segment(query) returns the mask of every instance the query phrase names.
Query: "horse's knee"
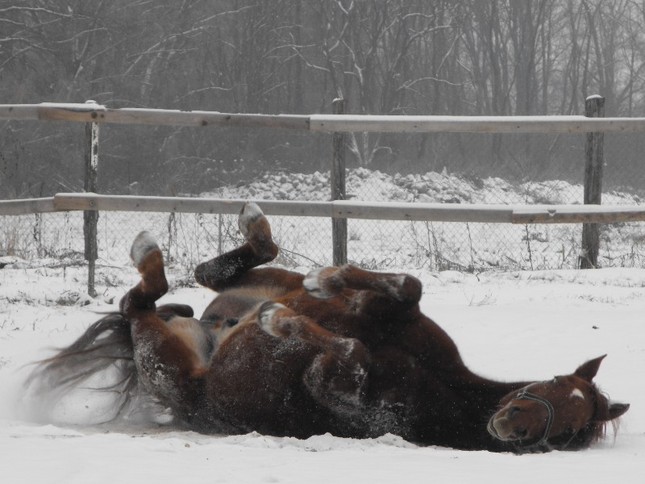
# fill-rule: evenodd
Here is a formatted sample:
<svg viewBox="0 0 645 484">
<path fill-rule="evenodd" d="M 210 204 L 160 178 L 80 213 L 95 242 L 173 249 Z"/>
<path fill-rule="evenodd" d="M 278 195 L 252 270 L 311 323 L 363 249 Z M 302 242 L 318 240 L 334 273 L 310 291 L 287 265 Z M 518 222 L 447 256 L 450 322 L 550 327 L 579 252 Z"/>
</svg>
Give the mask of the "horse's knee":
<svg viewBox="0 0 645 484">
<path fill-rule="evenodd" d="M 364 404 L 368 375 L 369 355 L 367 350 L 361 342 L 352 338 L 336 338 L 332 349 L 318 355 L 313 361 L 305 373 L 303 379 L 305 385 L 314 398 L 320 403 L 333 410 L 349 413 L 360 412 Z"/>
<path fill-rule="evenodd" d="M 423 289 L 421 281 L 417 278 L 407 274 L 403 275 L 402 282 L 398 291 L 398 297 L 400 301 L 404 303 L 415 304 L 421 300 Z"/>
<path fill-rule="evenodd" d="M 197 265 L 194 271 L 195 281 L 199 284 L 212 290 L 219 292 L 230 287 L 242 274 L 248 270 L 244 265 L 244 254 L 227 253 Z M 236 252 L 240 252 L 239 248 Z"/>
<path fill-rule="evenodd" d="M 156 309 L 158 316 L 165 320 L 169 320 L 171 317 L 176 316 L 186 317 L 189 318 L 194 316 L 194 311 L 192 307 L 188 305 L 184 304 L 174 303 L 169 303 L 161 306 Z"/>
<path fill-rule="evenodd" d="M 201 285 L 212 289 L 217 290 L 216 278 L 213 277 L 213 273 L 217 273 L 217 268 L 213 267 L 214 263 L 217 259 L 213 261 L 209 261 L 198 264 L 194 271 L 194 277 L 196 282 Z"/>
</svg>

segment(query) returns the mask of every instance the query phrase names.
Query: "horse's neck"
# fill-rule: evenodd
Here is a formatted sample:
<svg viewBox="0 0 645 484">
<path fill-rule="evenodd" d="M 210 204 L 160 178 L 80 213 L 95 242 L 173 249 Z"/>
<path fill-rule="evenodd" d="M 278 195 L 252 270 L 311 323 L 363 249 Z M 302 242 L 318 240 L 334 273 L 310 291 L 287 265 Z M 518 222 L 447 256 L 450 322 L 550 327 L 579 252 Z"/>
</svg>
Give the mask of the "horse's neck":
<svg viewBox="0 0 645 484">
<path fill-rule="evenodd" d="M 487 430 L 486 423 L 499 407 L 500 400 L 509 393 L 518 390 L 530 382 L 501 382 L 480 377 L 466 369 L 462 374 L 455 378 L 450 386 L 455 396 L 453 411 L 457 410 L 460 418 L 449 423 L 449 432 L 445 434 L 446 443 L 457 448 L 472 449 L 487 449 L 491 451 L 504 451 L 508 449 L 506 444 L 491 437 Z"/>
<path fill-rule="evenodd" d="M 474 402 L 478 402 L 482 409 L 487 405 L 481 405 L 487 401 L 489 405 L 488 410 L 494 410 L 502 398 L 509 393 L 517 390 L 531 383 L 526 381 L 510 382 L 504 382 L 488 379 L 480 376 L 467 369 L 459 377 L 455 379 L 455 388 L 464 398 L 467 403 Z"/>
</svg>

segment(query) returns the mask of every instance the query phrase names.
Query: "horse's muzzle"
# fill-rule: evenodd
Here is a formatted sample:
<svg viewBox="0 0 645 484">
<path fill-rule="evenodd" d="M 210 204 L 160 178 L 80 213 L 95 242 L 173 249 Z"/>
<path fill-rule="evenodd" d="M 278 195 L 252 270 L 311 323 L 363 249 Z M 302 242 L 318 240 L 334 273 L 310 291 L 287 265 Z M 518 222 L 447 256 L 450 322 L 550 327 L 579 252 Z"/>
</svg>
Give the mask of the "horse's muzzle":
<svg viewBox="0 0 645 484">
<path fill-rule="evenodd" d="M 527 435 L 527 430 L 524 428 L 514 426 L 511 420 L 505 416 L 500 417 L 496 414 L 490 419 L 487 425 L 487 429 L 490 435 L 499 440 L 504 441 L 515 441 L 524 439 Z"/>
</svg>

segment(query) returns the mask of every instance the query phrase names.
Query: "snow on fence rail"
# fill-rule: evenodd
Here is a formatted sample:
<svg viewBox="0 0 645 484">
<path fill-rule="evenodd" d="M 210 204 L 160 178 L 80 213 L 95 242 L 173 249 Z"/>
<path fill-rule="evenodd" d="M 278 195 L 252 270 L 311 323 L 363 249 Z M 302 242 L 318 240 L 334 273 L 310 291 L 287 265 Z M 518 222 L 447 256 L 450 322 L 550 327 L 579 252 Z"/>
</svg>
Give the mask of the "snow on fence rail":
<svg viewBox="0 0 645 484">
<path fill-rule="evenodd" d="M 358 219 L 447 222 L 534 224 L 557 223 L 611 223 L 635 221 L 645 221 L 645 206 L 561 205 L 502 205 L 381 202 L 333 201 L 325 202 L 262 200 L 259 203 L 266 215 L 319 217 L 341 219 Z M 103 195 L 87 193 L 62 193 L 49 198 L 0 201 L 0 215 L 14 215 L 63 211 L 105 211 L 231 214 L 237 214 L 246 200 L 236 199 Z"/>
<path fill-rule="evenodd" d="M 325 114 L 301 115 L 279 114 L 275 115 L 261 114 L 239 114 L 208 111 L 187 111 L 156 109 L 126 108 L 113 109 L 90 102 L 78 103 L 0 104 L 0 120 L 37 120 L 97 123 L 218 127 L 230 126 L 253 128 L 299 129 L 325 133 L 342 132 L 388 132 L 392 133 L 415 132 L 532 133 L 641 132 L 645 131 L 645 118 L 592 118 L 580 115 L 558 116 L 450 116 L 424 115 L 379 115 Z"/>
</svg>

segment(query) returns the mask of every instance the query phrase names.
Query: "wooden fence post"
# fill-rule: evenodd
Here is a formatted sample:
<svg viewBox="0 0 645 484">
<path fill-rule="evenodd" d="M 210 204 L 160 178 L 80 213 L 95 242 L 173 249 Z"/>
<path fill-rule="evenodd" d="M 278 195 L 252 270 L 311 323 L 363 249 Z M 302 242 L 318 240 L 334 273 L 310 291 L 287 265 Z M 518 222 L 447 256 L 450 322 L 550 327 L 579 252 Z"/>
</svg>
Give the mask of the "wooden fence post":
<svg viewBox="0 0 645 484">
<path fill-rule="evenodd" d="M 584 204 L 601 204 L 603 167 L 604 163 L 604 132 L 589 132 L 586 136 L 584 186 Z M 582 241 L 582 251 L 579 257 L 579 265 L 580 269 L 596 268 L 599 255 L 600 225 L 595 223 L 583 224 Z M 604 106 L 605 98 L 597 95 L 587 97 L 585 104 L 585 117 L 604 117 Z"/>
<path fill-rule="evenodd" d="M 95 264 L 98 257 L 97 228 L 99 213 L 95 210 L 84 211 L 84 220 L 83 229 L 85 245 L 85 251 L 84 256 L 88 263 L 88 294 L 92 297 L 96 297 L 97 293 L 95 289 Z M 99 127 L 98 123 L 86 123 L 86 136 L 84 160 L 84 188 L 85 192 L 96 192 L 98 164 L 99 132 Z M 87 101 L 88 105 L 96 101 Z"/>
<path fill-rule="evenodd" d="M 332 200 L 346 200 L 346 165 L 345 158 L 346 136 L 345 132 L 333 132 L 333 155 L 331 172 L 330 176 L 331 180 L 331 196 Z M 342 265 L 347 263 L 347 219 L 343 218 L 332 218 L 333 265 L 337 266 Z M 341 98 L 335 98 L 332 104 L 334 114 L 344 114 L 345 110 L 345 100 Z"/>
</svg>

